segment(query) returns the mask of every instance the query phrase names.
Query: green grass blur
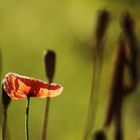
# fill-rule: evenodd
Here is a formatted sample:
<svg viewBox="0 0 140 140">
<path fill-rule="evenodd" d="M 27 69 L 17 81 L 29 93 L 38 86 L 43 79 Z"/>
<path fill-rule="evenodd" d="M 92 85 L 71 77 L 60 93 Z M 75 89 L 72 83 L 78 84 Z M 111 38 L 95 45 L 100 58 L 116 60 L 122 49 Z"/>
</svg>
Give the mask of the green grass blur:
<svg viewBox="0 0 140 140">
<path fill-rule="evenodd" d="M 120 29 L 118 20 L 121 12 L 126 9 L 130 11 L 136 20 L 137 26 L 136 32 L 139 36 L 140 28 L 140 23 L 139 6 L 138 2 L 127 2 L 127 0 L 123 1 L 103 0 L 96 1 L 92 0 L 84 1 L 86 0 L 41 0 L 43 1 L 35 0 L 22 1 L 14 0 L 0 0 L 0 46 L 2 53 L 2 73 L 3 77 L 8 72 L 15 72 L 20 74 L 29 76 L 47 81 L 44 70 L 43 55 L 43 51 L 46 49 L 53 49 L 57 52 L 56 70 L 54 82 L 64 85 L 64 92 L 59 96 L 52 99 L 50 109 L 49 119 L 48 140 L 81 140 L 86 120 L 88 104 L 91 89 L 92 73 L 92 68 L 93 64 L 92 57 L 92 47 L 91 49 L 93 31 L 95 30 L 96 20 L 98 9 L 107 8 L 112 13 L 111 23 L 106 38 L 106 50 L 105 50 L 103 71 L 101 79 L 99 94 L 97 96 L 97 101 L 98 105 L 95 126 L 95 130 L 102 128 L 106 113 L 108 102 L 112 73 L 117 45 L 118 37 Z M 125 140 L 137 139 L 137 133 L 140 129 L 139 122 L 140 113 L 139 106 L 139 86 L 136 93 L 126 98 L 123 110 L 123 123 L 125 136 Z M 8 111 L 8 125 L 10 132 L 11 140 L 24 140 L 24 126 L 25 100 L 12 100 L 11 104 Z M 31 140 L 38 140 L 40 139 L 45 107 L 45 99 L 36 99 L 31 99 L 29 121 L 29 131 Z M 108 132 L 108 136 L 109 140 L 112 140 L 113 132 L 114 128 L 112 127 Z"/>
</svg>

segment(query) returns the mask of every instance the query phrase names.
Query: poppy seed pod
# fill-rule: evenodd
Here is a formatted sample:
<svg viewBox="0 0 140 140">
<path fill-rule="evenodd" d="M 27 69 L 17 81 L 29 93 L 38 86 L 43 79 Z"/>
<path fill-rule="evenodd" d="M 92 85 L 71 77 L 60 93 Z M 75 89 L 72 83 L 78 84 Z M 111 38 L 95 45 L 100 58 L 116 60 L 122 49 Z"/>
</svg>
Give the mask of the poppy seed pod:
<svg viewBox="0 0 140 140">
<path fill-rule="evenodd" d="M 56 57 L 55 52 L 51 50 L 47 50 L 45 53 L 44 57 L 45 69 L 46 75 L 48 79 L 49 83 L 51 83 L 52 82 L 55 70 L 55 61 Z"/>
<path fill-rule="evenodd" d="M 121 25 L 124 32 L 124 34 L 128 42 L 128 44 L 130 51 L 130 60 L 129 62 L 130 74 L 132 78 L 132 79 L 135 83 L 136 86 L 137 84 L 139 79 L 137 66 L 138 65 L 137 60 L 138 62 L 138 48 L 139 46 L 136 35 L 134 31 L 134 20 L 132 16 L 131 17 L 128 11 L 126 11 L 123 15 L 121 21 Z"/>
<path fill-rule="evenodd" d="M 133 32 L 134 25 L 134 21 L 132 17 L 129 13 L 130 12 L 126 11 L 122 14 L 121 23 L 122 29 L 129 34 L 132 32 Z"/>
<path fill-rule="evenodd" d="M 93 137 L 93 140 L 107 140 L 106 137 L 106 136 L 104 132 L 105 131 L 99 130 L 101 131 L 97 131 Z"/>
<path fill-rule="evenodd" d="M 106 9 L 102 9 L 104 10 L 99 11 L 99 13 L 97 21 L 96 34 L 96 38 L 98 44 L 101 40 L 102 41 L 103 38 L 105 34 L 109 21 L 110 17 L 109 13 Z"/>
<path fill-rule="evenodd" d="M 5 90 L 4 91 L 3 83 L 2 85 L 2 102 L 4 109 L 7 109 L 10 103 L 11 99 L 7 94 Z"/>
</svg>

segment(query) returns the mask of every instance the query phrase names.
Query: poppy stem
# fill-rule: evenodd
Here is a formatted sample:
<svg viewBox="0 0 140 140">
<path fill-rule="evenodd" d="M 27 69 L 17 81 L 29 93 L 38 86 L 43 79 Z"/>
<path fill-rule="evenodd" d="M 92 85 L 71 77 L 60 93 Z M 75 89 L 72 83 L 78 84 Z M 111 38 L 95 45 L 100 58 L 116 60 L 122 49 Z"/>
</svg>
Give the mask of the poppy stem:
<svg viewBox="0 0 140 140">
<path fill-rule="evenodd" d="M 27 97 L 26 108 L 25 121 L 25 139 L 28 140 L 29 140 L 29 135 L 28 124 L 29 110 L 30 97 Z"/>
<path fill-rule="evenodd" d="M 52 50 L 47 50 L 45 53 L 44 58 L 45 68 L 46 76 L 48 80 L 48 83 L 51 84 L 53 80 L 53 78 L 55 71 L 55 65 L 56 55 L 54 51 Z M 49 114 L 50 102 L 51 100 L 49 96 L 46 100 L 45 112 L 44 116 L 44 120 L 43 124 L 42 133 L 41 140 L 47 140 L 47 134 L 48 130 L 47 132 L 48 126 L 48 120 Z"/>
<path fill-rule="evenodd" d="M 102 67 L 102 59 L 98 58 L 98 56 L 93 58 L 94 63 L 92 81 L 92 85 L 90 97 L 89 102 L 88 113 L 87 117 L 85 130 L 83 138 L 83 140 L 87 140 L 92 131 L 93 126 L 94 124 L 96 111 L 96 107 L 97 107 L 95 102 L 96 100 L 95 101 L 96 96 L 95 98 L 98 88 L 98 87 L 100 80 L 101 73 Z"/>
<path fill-rule="evenodd" d="M 96 94 L 98 91 L 99 86 L 100 82 L 101 75 L 103 62 L 104 44 L 104 38 L 108 25 L 110 16 L 108 11 L 104 9 L 100 11 L 98 17 L 97 22 L 96 33 L 95 31 L 96 40 L 95 38 L 96 43 L 93 56 L 93 72 L 92 83 L 92 87 L 89 102 L 88 113 L 87 117 L 86 126 L 84 132 L 83 140 L 87 140 L 93 130 L 92 130 L 93 128 L 97 106 L 96 99 Z"/>
<path fill-rule="evenodd" d="M 123 136 L 122 125 L 122 113 L 121 115 L 122 108 L 122 102 L 121 100 L 120 105 L 117 109 L 116 114 L 116 125 L 115 136 L 115 140 L 123 140 Z"/>
<path fill-rule="evenodd" d="M 46 101 L 45 113 L 44 117 L 44 121 L 42 133 L 42 137 L 41 140 L 46 140 L 47 134 L 48 122 L 49 110 L 50 102 L 50 98 L 47 98 Z"/>
<path fill-rule="evenodd" d="M 3 115 L 2 126 L 2 140 L 6 140 L 6 131 L 7 117 L 7 109 L 4 109 Z"/>
</svg>

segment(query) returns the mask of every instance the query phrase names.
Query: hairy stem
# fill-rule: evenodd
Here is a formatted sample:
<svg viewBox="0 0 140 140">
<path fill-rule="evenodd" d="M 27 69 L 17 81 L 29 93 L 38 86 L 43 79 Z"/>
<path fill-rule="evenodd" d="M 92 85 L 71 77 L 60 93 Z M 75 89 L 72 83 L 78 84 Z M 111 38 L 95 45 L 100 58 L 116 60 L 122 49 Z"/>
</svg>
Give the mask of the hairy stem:
<svg viewBox="0 0 140 140">
<path fill-rule="evenodd" d="M 44 120 L 43 127 L 41 140 L 46 140 L 47 136 L 48 122 L 49 112 L 50 100 L 52 99 L 48 98 L 46 100 L 46 105 L 45 109 Z"/>
<path fill-rule="evenodd" d="M 28 140 L 29 140 L 29 132 L 28 125 L 29 119 L 28 121 L 29 115 L 29 109 L 30 97 L 27 97 L 26 108 L 25 121 L 25 139 Z"/>
<path fill-rule="evenodd" d="M 7 117 L 7 109 L 4 109 L 3 113 L 2 126 L 2 140 L 6 140 L 6 131 Z"/>
<path fill-rule="evenodd" d="M 102 68 L 102 56 L 103 55 L 99 56 L 100 54 L 97 53 L 99 52 L 96 52 L 94 57 L 93 58 L 94 65 L 93 66 L 93 75 L 91 92 L 89 102 L 88 112 L 86 124 L 84 135 L 83 140 L 87 140 L 88 138 L 88 137 L 92 131 L 93 125 L 95 124 L 93 124 L 95 119 L 96 105 L 95 101 L 96 95 L 100 81 L 101 72 Z"/>
</svg>

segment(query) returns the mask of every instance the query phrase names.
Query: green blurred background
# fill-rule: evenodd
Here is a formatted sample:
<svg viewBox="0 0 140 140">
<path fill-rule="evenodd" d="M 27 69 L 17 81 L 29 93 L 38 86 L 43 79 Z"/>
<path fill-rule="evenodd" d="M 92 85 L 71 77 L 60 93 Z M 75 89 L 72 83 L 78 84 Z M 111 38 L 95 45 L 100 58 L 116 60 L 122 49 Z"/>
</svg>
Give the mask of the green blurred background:
<svg viewBox="0 0 140 140">
<path fill-rule="evenodd" d="M 111 13 L 111 21 L 106 38 L 106 47 L 104 55 L 104 63 L 99 92 L 97 96 L 97 104 L 98 102 L 95 124 L 95 130 L 102 128 L 106 113 L 111 83 L 112 72 L 114 64 L 116 49 L 117 48 L 118 36 L 120 32 L 119 19 L 121 12 L 127 9 L 130 11 L 136 20 L 136 32 L 139 36 L 140 28 L 140 13 L 139 6 L 140 2 L 135 0 L 117 0 L 119 1 L 111 0 L 44 0 L 27 0 L 23 1 L 15 0 L 0 0 L 0 46 L 2 53 L 2 77 L 8 72 L 15 72 L 20 74 L 29 76 L 47 81 L 44 70 L 43 55 L 43 51 L 47 49 L 54 49 L 57 54 L 57 58 L 56 71 L 54 81 L 64 86 L 64 91 L 60 96 L 53 98 L 50 106 L 49 123 L 48 140 L 81 140 L 86 120 L 89 97 L 91 89 L 92 73 L 92 65 L 93 67 L 92 54 L 93 34 L 95 29 L 98 9 L 107 8 Z M 125 140 L 136 140 L 137 138 L 138 130 L 140 130 L 140 113 L 139 100 L 140 96 L 138 87 L 137 91 L 126 99 L 123 108 L 123 121 Z M 12 140 L 24 140 L 24 126 L 25 100 L 12 100 L 11 104 L 8 111 L 8 125 L 11 137 Z M 29 120 L 30 136 L 30 140 L 39 140 L 40 138 L 43 121 L 45 104 L 45 99 L 36 99 L 31 99 Z M 109 140 L 113 139 L 113 132 L 114 128 L 113 126 L 107 131 Z"/>
</svg>

